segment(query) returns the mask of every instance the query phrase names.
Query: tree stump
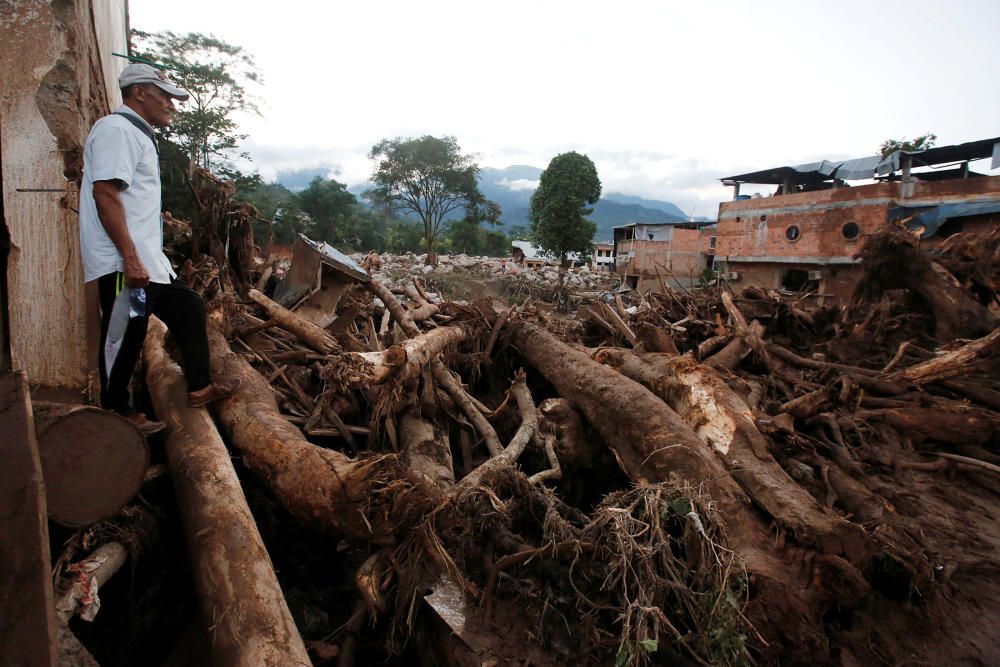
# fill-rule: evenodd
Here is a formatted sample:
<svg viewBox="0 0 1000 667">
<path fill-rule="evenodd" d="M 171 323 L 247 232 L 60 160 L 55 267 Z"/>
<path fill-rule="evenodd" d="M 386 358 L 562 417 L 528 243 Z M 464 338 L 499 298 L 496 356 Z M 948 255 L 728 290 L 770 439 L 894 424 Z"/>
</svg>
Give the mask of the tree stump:
<svg viewBox="0 0 1000 667">
<path fill-rule="evenodd" d="M 83 527 L 117 514 L 138 492 L 149 464 L 149 451 L 145 439 L 139 430 L 125 418 L 97 407 L 36 402 L 33 406 L 38 445 L 45 483 L 48 514 L 55 521 L 68 527 Z"/>
</svg>

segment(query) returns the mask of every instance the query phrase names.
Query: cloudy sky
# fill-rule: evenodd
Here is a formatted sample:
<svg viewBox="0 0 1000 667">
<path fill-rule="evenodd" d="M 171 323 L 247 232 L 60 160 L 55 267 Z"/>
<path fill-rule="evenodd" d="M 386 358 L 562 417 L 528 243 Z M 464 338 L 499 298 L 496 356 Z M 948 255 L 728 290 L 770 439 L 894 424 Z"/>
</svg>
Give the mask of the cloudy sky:
<svg viewBox="0 0 1000 667">
<path fill-rule="evenodd" d="M 465 152 L 478 153 L 482 166 L 534 165 L 543 169 L 554 155 L 573 149 L 595 160 L 605 190 L 672 201 L 694 215 L 714 215 L 717 202 L 732 196 L 717 178 L 778 165 L 871 155 L 884 139 L 935 132 L 941 145 L 1000 135 L 1000 2 L 992 0 L 845 2 L 688 2 L 465 0 L 231 2 L 227 0 L 130 0 L 131 26 L 146 31 L 204 32 L 241 46 L 254 56 L 265 81 L 257 90 L 263 117 L 240 119 L 256 168 L 268 179 L 281 169 L 327 165 L 336 178 L 351 185 L 364 181 L 372 169 L 366 151 L 384 137 L 454 134 Z"/>
</svg>

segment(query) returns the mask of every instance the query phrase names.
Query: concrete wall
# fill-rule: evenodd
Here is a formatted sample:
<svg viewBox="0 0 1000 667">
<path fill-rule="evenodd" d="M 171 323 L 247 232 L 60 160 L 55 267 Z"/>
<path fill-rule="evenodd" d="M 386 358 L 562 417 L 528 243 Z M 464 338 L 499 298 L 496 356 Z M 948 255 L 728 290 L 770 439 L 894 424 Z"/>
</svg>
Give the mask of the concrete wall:
<svg viewBox="0 0 1000 667">
<path fill-rule="evenodd" d="M 10 362 L 14 369 L 25 371 L 32 384 L 72 388 L 83 387 L 92 364 L 88 354 L 88 334 L 92 337 L 94 313 L 88 311 L 80 257 L 77 209 L 83 143 L 92 123 L 121 100 L 110 100 L 106 73 L 118 72 L 124 63 L 110 55 L 110 51 L 126 52 L 126 0 L 4 0 L 0 5 L 0 147 L 4 223 L 11 239 L 7 264 L 7 294 Z M 102 22 L 96 30 L 95 18 Z"/>
</svg>

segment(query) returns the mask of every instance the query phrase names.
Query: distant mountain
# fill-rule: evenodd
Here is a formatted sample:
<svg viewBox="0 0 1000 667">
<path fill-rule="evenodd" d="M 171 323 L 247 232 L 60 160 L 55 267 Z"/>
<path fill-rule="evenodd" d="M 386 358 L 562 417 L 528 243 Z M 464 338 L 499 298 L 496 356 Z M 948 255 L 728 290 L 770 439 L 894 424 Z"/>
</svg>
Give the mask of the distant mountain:
<svg viewBox="0 0 1000 667">
<path fill-rule="evenodd" d="M 529 227 L 530 198 L 536 188 L 543 170 L 529 165 L 513 165 L 502 169 L 482 168 L 480 172 L 480 189 L 486 197 L 500 205 L 502 212 L 501 220 L 505 228 Z M 635 222 L 679 222 L 688 220 L 688 216 L 673 203 L 618 193 L 606 193 L 594 207 L 594 213 L 589 217 L 597 223 L 596 240 L 611 240 L 613 227 Z M 328 169 L 315 168 L 278 173 L 278 182 L 294 191 L 303 190 L 316 175 L 327 178 Z M 360 197 L 370 186 L 369 182 L 350 187 L 349 191 Z M 460 212 L 452 216 L 456 218 L 462 216 Z"/>
<path fill-rule="evenodd" d="M 636 205 L 645 208 L 659 210 L 675 216 L 680 220 L 688 220 L 687 214 L 674 204 L 669 202 L 647 199 L 637 196 L 618 193 L 609 193 L 604 195 L 603 199 L 612 202 L 628 205 Z"/>
</svg>

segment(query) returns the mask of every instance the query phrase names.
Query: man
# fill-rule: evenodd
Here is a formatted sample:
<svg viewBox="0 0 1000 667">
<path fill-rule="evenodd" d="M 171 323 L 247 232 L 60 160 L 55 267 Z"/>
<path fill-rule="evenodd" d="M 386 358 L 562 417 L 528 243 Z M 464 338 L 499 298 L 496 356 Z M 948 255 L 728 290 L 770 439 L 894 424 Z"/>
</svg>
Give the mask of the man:
<svg viewBox="0 0 1000 667">
<path fill-rule="evenodd" d="M 158 153 L 153 126 L 168 127 L 175 111 L 174 100 L 188 100 L 188 93 L 174 85 L 161 71 L 147 64 L 132 63 L 118 77 L 124 104 L 114 113 L 97 121 L 86 139 L 80 201 L 80 229 L 85 281 L 97 280 L 102 317 L 100 360 L 102 407 L 123 414 L 147 434 L 162 430 L 164 423 L 151 421 L 130 407 L 129 383 L 145 339 L 148 315 L 155 315 L 167 325 L 179 348 L 188 385 L 188 403 L 195 408 L 234 394 L 240 381 L 211 381 L 204 300 L 178 279 L 162 248 L 161 193 Z M 140 288 L 145 294 L 144 313 L 129 312 L 130 302 L 139 306 Z"/>
</svg>

